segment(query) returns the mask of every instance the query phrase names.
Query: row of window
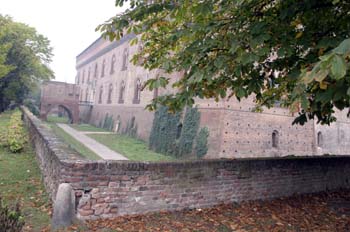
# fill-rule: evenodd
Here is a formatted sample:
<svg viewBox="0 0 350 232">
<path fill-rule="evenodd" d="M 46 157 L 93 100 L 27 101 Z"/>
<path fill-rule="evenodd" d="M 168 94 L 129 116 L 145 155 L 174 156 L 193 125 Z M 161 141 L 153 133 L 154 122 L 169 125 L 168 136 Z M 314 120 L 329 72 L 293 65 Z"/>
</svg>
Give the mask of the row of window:
<svg viewBox="0 0 350 232">
<path fill-rule="evenodd" d="M 133 104 L 139 104 L 141 99 L 141 90 L 142 86 L 141 81 L 140 79 L 137 79 L 135 83 L 134 92 Z M 119 91 L 118 101 L 117 102 L 121 104 L 124 103 L 125 93 L 125 82 L 123 81 L 121 81 Z M 113 103 L 112 101 L 113 91 L 114 89 L 113 84 L 109 84 L 108 91 L 107 104 L 109 104 Z M 102 104 L 103 100 L 103 95 L 104 89 L 102 85 L 101 85 L 99 89 L 99 93 L 98 102 L 100 104 Z M 89 101 L 88 97 L 89 91 L 89 89 L 86 90 L 85 101 Z M 81 92 L 81 96 L 80 100 L 83 101 L 83 89 Z"/>
<path fill-rule="evenodd" d="M 278 148 L 279 142 L 279 135 L 278 131 L 274 130 L 272 134 L 272 147 L 277 148 Z M 321 148 L 323 147 L 324 143 L 323 135 L 322 132 L 319 131 L 317 134 L 317 146 Z M 343 134 L 342 137 L 344 136 Z"/>
<path fill-rule="evenodd" d="M 127 48 L 125 48 L 123 54 L 123 62 L 121 67 L 121 71 L 123 71 L 127 69 L 128 59 L 128 53 L 129 53 Z M 115 71 L 116 57 L 114 53 L 111 59 L 110 74 L 113 74 Z M 83 70 L 82 73 L 81 79 L 80 78 L 80 74 L 79 72 L 77 78 L 76 83 L 79 84 L 81 80 L 81 83 L 84 84 L 85 82 L 85 70 Z M 105 76 L 106 62 L 105 58 L 102 63 L 101 76 L 101 78 Z M 98 78 L 98 63 L 95 63 L 93 78 L 96 79 Z M 89 83 L 90 81 L 91 71 L 91 67 L 89 67 L 88 70 L 87 78 L 86 83 Z"/>
</svg>

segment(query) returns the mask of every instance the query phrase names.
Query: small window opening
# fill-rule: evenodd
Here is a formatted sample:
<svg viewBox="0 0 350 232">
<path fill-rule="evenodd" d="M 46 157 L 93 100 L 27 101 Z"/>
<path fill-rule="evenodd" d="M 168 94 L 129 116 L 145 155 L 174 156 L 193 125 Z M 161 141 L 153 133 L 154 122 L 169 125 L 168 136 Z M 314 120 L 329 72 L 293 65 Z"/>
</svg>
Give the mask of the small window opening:
<svg viewBox="0 0 350 232">
<path fill-rule="evenodd" d="M 317 143 L 318 147 L 322 147 L 323 145 L 323 137 L 322 132 L 318 132 L 317 135 Z"/>
<path fill-rule="evenodd" d="M 181 135 L 183 125 L 182 124 L 181 122 L 180 124 L 178 124 L 177 128 L 176 139 L 179 139 Z"/>
<path fill-rule="evenodd" d="M 273 131 L 272 136 L 272 147 L 277 148 L 278 148 L 279 140 L 279 136 L 278 131 L 274 130 L 276 131 Z"/>
</svg>

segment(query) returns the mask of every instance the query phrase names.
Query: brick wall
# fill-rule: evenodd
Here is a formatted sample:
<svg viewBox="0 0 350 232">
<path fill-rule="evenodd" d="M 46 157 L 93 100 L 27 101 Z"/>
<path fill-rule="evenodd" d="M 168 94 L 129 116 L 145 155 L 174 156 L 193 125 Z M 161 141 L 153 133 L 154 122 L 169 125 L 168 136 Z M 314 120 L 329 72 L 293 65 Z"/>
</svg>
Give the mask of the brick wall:
<svg viewBox="0 0 350 232">
<path fill-rule="evenodd" d="M 52 200 L 54 200 L 58 186 L 62 182 L 60 178 L 61 176 L 61 171 L 62 163 L 67 162 L 75 162 L 75 160 L 80 160 L 85 159 L 79 154 L 73 150 L 58 137 L 57 137 L 47 125 L 37 118 L 27 109 L 23 107 L 21 109 L 23 113 L 23 118 L 24 122 L 28 129 L 30 141 L 35 151 L 37 160 L 42 173 L 43 179 L 46 189 L 50 196 Z"/>
<path fill-rule="evenodd" d="M 197 208 L 208 207 L 216 204 L 255 199 L 264 199 L 291 195 L 297 193 L 307 193 L 343 187 L 350 188 L 350 157 L 346 156 L 340 157 L 335 156 L 264 159 L 218 160 L 210 160 L 162 163 L 119 161 L 93 161 L 79 160 L 79 155 L 72 153 L 68 153 L 60 142 L 52 137 L 49 130 L 45 128 L 30 114 L 24 109 L 26 121 L 31 131 L 31 135 L 43 173 L 48 191 L 54 192 L 59 183 L 67 182 L 73 186 L 77 200 L 77 216 L 82 219 L 92 219 L 110 217 L 127 214 L 135 214 L 163 210 L 178 210 L 186 208 Z M 64 149 L 59 149 L 60 145 Z"/>
</svg>

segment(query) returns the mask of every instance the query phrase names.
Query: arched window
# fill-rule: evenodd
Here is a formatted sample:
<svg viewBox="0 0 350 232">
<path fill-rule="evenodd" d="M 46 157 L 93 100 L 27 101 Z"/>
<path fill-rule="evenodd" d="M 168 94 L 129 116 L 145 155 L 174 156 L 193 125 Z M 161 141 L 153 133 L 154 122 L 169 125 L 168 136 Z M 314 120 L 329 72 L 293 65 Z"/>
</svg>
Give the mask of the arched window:
<svg viewBox="0 0 350 232">
<path fill-rule="evenodd" d="M 323 145 L 323 137 L 322 132 L 319 131 L 317 134 L 317 145 L 318 147 L 322 147 Z"/>
<path fill-rule="evenodd" d="M 120 87 L 119 98 L 118 103 L 124 103 L 124 97 L 125 87 L 125 83 L 126 82 L 122 81 Z"/>
<path fill-rule="evenodd" d="M 83 72 L 82 80 L 82 84 L 84 84 L 85 73 L 85 69 Z"/>
<path fill-rule="evenodd" d="M 109 87 L 108 94 L 108 98 L 107 102 L 108 104 L 112 103 L 112 96 L 113 88 L 113 84 L 110 84 Z"/>
<path fill-rule="evenodd" d="M 96 62 L 95 67 L 94 74 L 94 78 L 97 78 L 98 70 L 98 65 Z"/>
<path fill-rule="evenodd" d="M 183 123 L 179 123 L 177 127 L 176 139 L 179 139 L 181 135 L 183 125 L 181 124 Z"/>
<path fill-rule="evenodd" d="M 99 98 L 98 103 L 101 104 L 102 102 L 103 86 L 100 87 Z"/>
<path fill-rule="evenodd" d="M 128 50 L 126 47 L 123 52 L 123 58 L 122 69 L 121 69 L 122 71 L 127 69 L 128 57 Z"/>
<path fill-rule="evenodd" d="M 91 82 L 90 81 L 91 68 L 89 66 L 88 71 L 88 76 L 87 83 Z"/>
<path fill-rule="evenodd" d="M 116 99 L 116 102 L 120 101 L 118 99 L 118 83 L 116 82 L 114 89 L 115 89 L 113 97 L 114 95 Z"/>
<path fill-rule="evenodd" d="M 135 87 L 134 98 L 133 102 L 134 104 L 138 104 L 140 103 L 141 93 L 141 83 L 140 79 L 137 79 L 135 83 Z"/>
<path fill-rule="evenodd" d="M 272 147 L 277 148 L 278 148 L 279 140 L 279 135 L 278 131 L 274 130 L 272 134 Z"/>
<path fill-rule="evenodd" d="M 114 72 L 114 68 L 116 61 L 116 56 L 113 54 L 111 62 L 110 74 L 113 74 Z"/>
<path fill-rule="evenodd" d="M 88 97 L 89 89 L 86 89 L 85 101 L 87 102 L 88 101 Z"/>
<path fill-rule="evenodd" d="M 96 94 L 95 90 L 93 90 L 91 100 L 91 102 L 95 102 L 95 92 Z"/>
<path fill-rule="evenodd" d="M 106 64 L 105 60 L 103 60 L 101 73 L 101 77 L 104 77 L 105 73 L 105 62 Z"/>
<path fill-rule="evenodd" d="M 138 46 L 137 52 L 140 54 L 142 52 L 143 48 L 143 44 L 141 42 Z M 138 60 L 138 65 L 142 65 L 144 62 L 143 58 L 141 56 Z"/>
</svg>

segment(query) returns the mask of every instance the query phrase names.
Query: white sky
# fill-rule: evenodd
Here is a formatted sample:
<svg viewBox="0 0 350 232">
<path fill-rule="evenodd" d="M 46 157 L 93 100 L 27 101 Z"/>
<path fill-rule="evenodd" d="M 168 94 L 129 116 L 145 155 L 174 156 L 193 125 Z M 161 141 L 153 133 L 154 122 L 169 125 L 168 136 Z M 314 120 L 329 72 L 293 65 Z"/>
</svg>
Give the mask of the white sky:
<svg viewBox="0 0 350 232">
<path fill-rule="evenodd" d="M 74 83 L 76 73 L 75 66 L 75 60 L 76 56 L 100 36 L 100 32 L 95 32 L 96 27 L 122 10 L 114 6 L 116 0 L 0 0 L 0 14 L 10 16 L 16 21 L 24 23 L 36 28 L 37 31 L 45 36 L 50 40 L 54 55 L 53 60 L 50 66 L 55 73 L 55 77 L 57 81 L 62 81 Z"/>
</svg>

